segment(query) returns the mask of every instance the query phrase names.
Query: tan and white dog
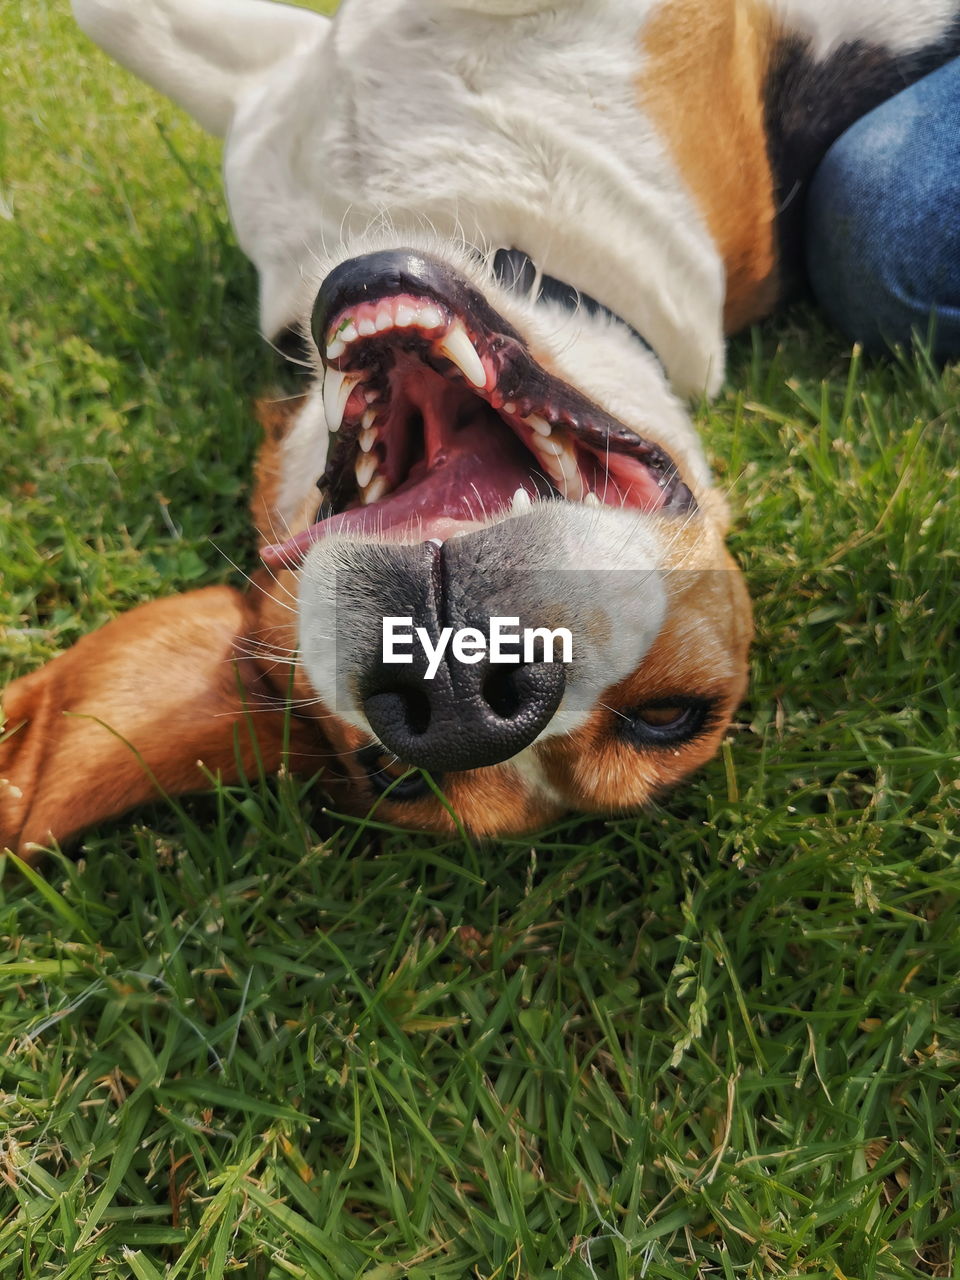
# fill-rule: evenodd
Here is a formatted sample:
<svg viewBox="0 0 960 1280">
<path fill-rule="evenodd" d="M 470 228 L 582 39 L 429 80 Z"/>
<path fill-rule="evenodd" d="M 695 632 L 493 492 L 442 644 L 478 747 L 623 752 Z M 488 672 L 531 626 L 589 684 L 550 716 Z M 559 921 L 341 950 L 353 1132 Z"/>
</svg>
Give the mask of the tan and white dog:
<svg viewBox="0 0 960 1280">
<path fill-rule="evenodd" d="M 681 400 L 715 392 L 723 380 L 725 335 L 768 313 L 794 277 L 804 188 L 829 143 L 871 106 L 960 51 L 957 0 L 485 0 L 346 0 L 335 19 L 261 0 L 73 0 L 79 24 L 113 55 L 225 138 L 226 191 L 239 242 L 260 271 L 262 330 L 274 340 L 290 329 L 304 337 L 318 373 L 313 391 L 292 411 L 268 410 L 254 506 L 266 566 L 247 595 L 220 586 L 142 606 L 6 690 L 7 739 L 0 745 L 0 841 L 25 852 L 157 794 L 200 789 L 211 771 L 226 778 L 283 761 L 345 787 L 354 807 L 409 826 L 496 833 L 534 827 L 567 810 L 606 811 L 637 807 L 712 756 L 744 691 L 751 618 L 745 586 L 724 545 L 728 516 Z M 483 629 L 495 615 L 574 635 L 569 664 L 444 661 L 428 683 L 422 661 L 388 667 L 380 644 L 382 618 L 404 614 L 435 643 L 447 625 Z M 417 774 L 394 781 L 411 764 L 428 769 L 443 789 L 450 811 Z"/>
</svg>

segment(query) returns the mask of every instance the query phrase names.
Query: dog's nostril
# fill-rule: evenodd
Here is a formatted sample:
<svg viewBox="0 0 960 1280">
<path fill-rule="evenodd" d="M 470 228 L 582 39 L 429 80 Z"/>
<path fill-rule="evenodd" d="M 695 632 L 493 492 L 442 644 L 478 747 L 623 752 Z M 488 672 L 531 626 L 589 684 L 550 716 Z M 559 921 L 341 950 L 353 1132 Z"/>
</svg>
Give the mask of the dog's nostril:
<svg viewBox="0 0 960 1280">
<path fill-rule="evenodd" d="M 404 707 L 406 722 L 411 732 L 417 735 L 423 735 L 429 727 L 431 718 L 431 709 L 429 700 L 424 692 L 415 688 L 408 688 L 400 691 L 396 695 L 402 700 Z"/>
<path fill-rule="evenodd" d="M 481 697 L 499 718 L 506 720 L 513 719 L 522 709 L 525 699 L 520 673 L 524 670 L 524 666 L 495 666 L 491 665 L 481 685 Z"/>
<path fill-rule="evenodd" d="M 422 737 L 430 727 L 431 717 L 431 708 L 429 699 L 426 692 L 412 685 L 377 691 L 366 700 L 368 707 L 371 703 L 381 716 L 387 717 L 390 722 L 400 726 L 409 734 L 415 737 Z"/>
</svg>

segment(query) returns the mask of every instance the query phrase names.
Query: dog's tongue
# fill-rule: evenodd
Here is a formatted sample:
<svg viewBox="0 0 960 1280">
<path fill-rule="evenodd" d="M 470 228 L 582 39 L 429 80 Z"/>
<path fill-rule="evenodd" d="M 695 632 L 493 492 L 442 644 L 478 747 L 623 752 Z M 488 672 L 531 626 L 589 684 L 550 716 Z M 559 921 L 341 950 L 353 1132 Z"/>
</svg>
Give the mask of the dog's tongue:
<svg viewBox="0 0 960 1280">
<path fill-rule="evenodd" d="M 509 508 L 518 489 L 524 489 L 533 501 L 548 488 L 531 473 L 531 456 L 515 438 L 484 415 L 457 429 L 431 420 L 426 416 L 428 460 L 415 464 L 407 480 L 378 503 L 356 507 L 316 523 L 282 543 L 262 548 L 261 557 L 268 566 L 296 568 L 314 543 L 333 534 L 392 536 L 398 541 L 444 540 L 477 527 L 496 513 Z"/>
</svg>

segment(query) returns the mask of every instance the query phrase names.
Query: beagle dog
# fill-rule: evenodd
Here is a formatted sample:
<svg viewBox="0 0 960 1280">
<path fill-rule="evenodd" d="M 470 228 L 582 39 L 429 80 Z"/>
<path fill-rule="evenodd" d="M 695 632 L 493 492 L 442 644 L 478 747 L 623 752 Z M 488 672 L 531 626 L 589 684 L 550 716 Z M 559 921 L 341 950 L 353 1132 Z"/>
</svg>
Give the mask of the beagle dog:
<svg viewBox="0 0 960 1280">
<path fill-rule="evenodd" d="M 298 334 L 315 366 L 313 389 L 294 407 L 267 406 L 253 507 L 263 563 L 247 593 L 217 586 L 143 605 L 6 689 L 0 759 L 0 841 L 25 855 L 160 793 L 177 794 L 285 763 L 343 791 L 353 808 L 411 828 L 496 834 L 536 827 L 564 812 L 635 809 L 712 757 L 745 690 L 752 613 L 743 580 L 724 544 L 729 519 L 683 401 L 718 390 L 724 375 L 724 336 L 766 315 L 795 280 L 804 189 L 825 149 L 858 115 L 960 51 L 959 0 L 417 0 L 346 0 L 334 19 L 265 0 L 72 0 L 79 24 L 109 52 L 225 139 L 225 188 L 239 243 L 259 269 L 262 331 L 272 339 Z M 573 637 L 568 661 L 549 662 L 546 646 L 495 660 L 493 634 L 505 621 L 529 635 Z"/>
</svg>

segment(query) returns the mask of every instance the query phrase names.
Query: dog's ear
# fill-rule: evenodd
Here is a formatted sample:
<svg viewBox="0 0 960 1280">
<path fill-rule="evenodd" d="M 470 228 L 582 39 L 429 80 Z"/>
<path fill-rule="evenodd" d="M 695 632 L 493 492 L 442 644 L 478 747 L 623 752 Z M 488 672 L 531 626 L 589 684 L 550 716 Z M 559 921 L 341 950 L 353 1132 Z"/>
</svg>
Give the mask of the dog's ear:
<svg viewBox="0 0 960 1280">
<path fill-rule="evenodd" d="M 287 57 L 322 45 L 330 25 L 329 19 L 299 7 L 256 0 L 73 0 L 74 16 L 82 29 L 114 58 L 188 111 L 209 132 L 224 137 L 240 97 Z"/>
<path fill-rule="evenodd" d="M 319 736 L 304 723 L 286 717 L 279 694 L 264 685 L 260 667 L 244 653 L 251 628 L 249 599 L 229 587 L 213 587 L 143 605 L 92 633 L 43 668 L 12 683 L 3 696 L 6 723 L 0 737 L 0 844 L 30 858 L 36 846 L 64 840 L 85 828 L 160 794 L 174 795 L 205 788 L 211 773 L 229 781 L 277 769 L 285 759 L 316 769 Z"/>
</svg>

